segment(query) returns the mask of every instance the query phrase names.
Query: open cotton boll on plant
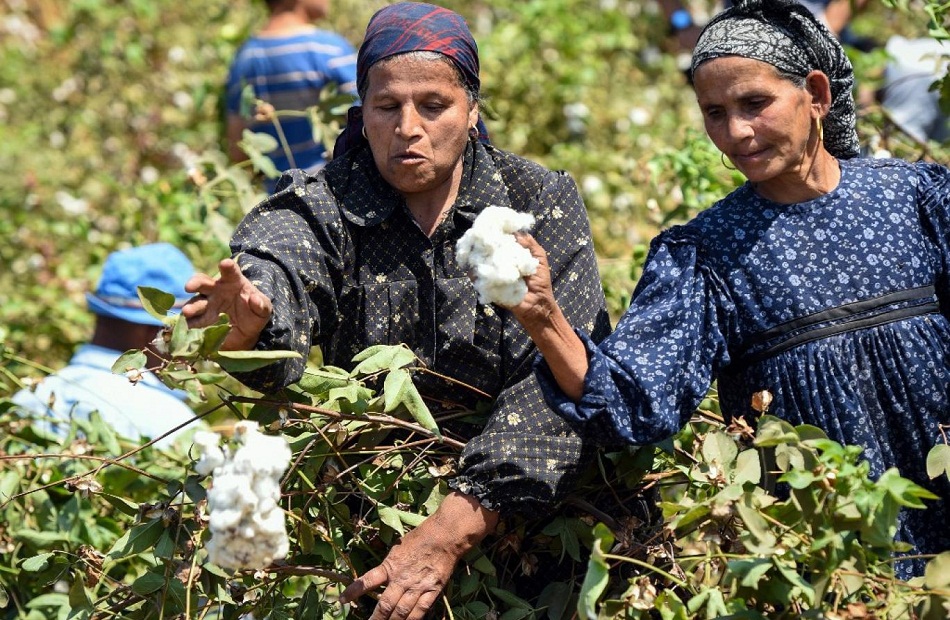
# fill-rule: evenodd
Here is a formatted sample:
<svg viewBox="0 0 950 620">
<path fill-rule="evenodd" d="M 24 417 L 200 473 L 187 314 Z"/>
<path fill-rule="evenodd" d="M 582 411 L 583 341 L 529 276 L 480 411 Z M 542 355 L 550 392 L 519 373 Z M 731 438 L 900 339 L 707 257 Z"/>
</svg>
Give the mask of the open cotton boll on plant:
<svg viewBox="0 0 950 620">
<path fill-rule="evenodd" d="M 274 561 L 285 557 L 289 549 L 284 514 L 279 505 L 280 495 L 280 478 L 287 467 L 292 456 L 288 444 L 282 437 L 265 435 L 259 432 L 257 422 L 244 421 L 236 423 L 234 439 L 238 446 L 233 453 L 219 446 L 220 436 L 215 433 L 200 431 L 195 434 L 194 444 L 200 454 L 195 466 L 199 474 L 212 474 L 212 484 L 207 493 L 211 538 L 207 546 L 210 561 L 219 566 L 231 569 L 264 568 Z"/>
<path fill-rule="evenodd" d="M 528 250 L 517 242 L 514 233 L 529 230 L 536 222 L 532 214 L 519 212 L 507 207 L 489 206 L 480 213 L 469 230 L 459 239 L 456 249 L 456 257 L 461 267 L 469 271 L 481 303 L 493 302 L 503 306 L 515 306 L 523 300 L 527 292 L 527 286 L 523 278 L 536 272 L 539 262 Z"/>
</svg>

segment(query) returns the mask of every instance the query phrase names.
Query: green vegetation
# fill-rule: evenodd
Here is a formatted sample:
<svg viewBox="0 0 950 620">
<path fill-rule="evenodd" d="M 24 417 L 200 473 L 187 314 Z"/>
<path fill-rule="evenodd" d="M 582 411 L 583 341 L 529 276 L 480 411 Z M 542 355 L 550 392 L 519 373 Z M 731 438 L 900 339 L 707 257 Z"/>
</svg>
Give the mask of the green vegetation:
<svg viewBox="0 0 950 620">
<path fill-rule="evenodd" d="M 164 369 L 169 382 L 182 382 L 216 426 L 249 416 L 289 439 L 294 456 L 282 487 L 291 543 L 289 559 L 265 571 L 230 574 L 205 561 L 207 479 L 196 474 L 187 446 L 163 452 L 116 436 L 102 421 L 77 422 L 67 438 L 50 436 L 2 398 L 65 361 L 92 326 L 83 299 L 106 255 L 120 246 L 160 240 L 178 244 L 201 270 L 213 271 L 237 220 L 262 197 L 249 166 L 229 167 L 221 148 L 220 86 L 237 45 L 262 17 L 262 7 L 247 0 L 185 3 L 162 0 L 1 0 L 0 8 L 0 250 L 0 617 L 11 618 L 277 618 L 366 617 L 366 607 L 344 611 L 335 601 L 340 585 L 381 559 L 388 545 L 439 505 L 459 447 L 437 435 L 442 418 L 433 419 L 405 377 L 408 370 L 425 372 L 403 348 L 370 349 L 354 374 L 314 365 L 305 379 L 275 400 L 245 391 L 224 372 L 256 361 L 228 358 L 215 351 L 222 329 L 190 330 L 173 320 L 170 347 L 177 361 Z M 441 612 L 453 618 L 568 618 L 572 616 L 681 619 L 721 617 L 946 617 L 950 608 L 950 557 L 934 558 L 925 577 L 909 585 L 894 580 L 889 561 L 897 506 L 919 506 L 925 493 L 892 473 L 871 484 L 853 449 L 828 442 L 816 428 L 792 428 L 766 415 L 756 427 L 722 425 L 713 394 L 684 431 L 665 445 L 602 455 L 565 508 L 543 518 L 511 522 L 461 565 L 441 602 Z M 496 144 L 573 174 L 587 200 L 612 312 L 622 312 L 650 237 L 663 226 L 687 219 L 742 180 L 730 175 L 702 131 L 694 101 L 651 3 L 629 0 L 481 0 L 445 2 L 468 18 L 480 46 L 489 129 Z M 947 37 L 947 3 L 886 0 L 873 5 L 854 27 L 873 36 L 892 31 Z M 950 161 L 946 146 L 917 144 L 890 127 L 880 109 L 864 108 L 859 128 L 864 142 L 904 157 Z M 367 20 L 382 1 L 333 0 L 329 25 L 357 43 Z M 853 57 L 862 83 L 873 89 L 885 58 L 878 52 Z M 334 99 L 314 108 L 319 127 L 333 132 Z M 786 500 L 772 494 L 766 470 L 777 473 L 794 490 Z M 933 475 L 948 475 L 950 447 L 931 454 Z"/>
</svg>

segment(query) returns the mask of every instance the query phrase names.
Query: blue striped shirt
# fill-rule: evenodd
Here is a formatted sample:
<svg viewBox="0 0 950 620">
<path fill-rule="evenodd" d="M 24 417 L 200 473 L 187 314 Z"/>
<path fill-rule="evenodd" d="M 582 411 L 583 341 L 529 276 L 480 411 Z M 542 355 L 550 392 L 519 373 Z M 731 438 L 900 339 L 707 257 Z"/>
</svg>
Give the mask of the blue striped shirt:
<svg viewBox="0 0 950 620">
<path fill-rule="evenodd" d="M 321 91 L 327 84 L 334 83 L 341 92 L 356 93 L 356 51 L 346 39 L 336 33 L 314 29 L 289 36 L 279 37 L 258 36 L 250 38 L 241 46 L 232 63 L 227 80 L 226 103 L 228 114 L 240 114 L 241 91 L 248 85 L 252 86 L 256 97 L 269 103 L 279 112 L 286 110 L 303 110 L 317 103 Z M 319 169 L 325 162 L 326 145 L 315 143 L 310 121 L 306 116 L 278 116 L 279 120 L 293 159 L 287 157 L 282 146 L 268 154 L 281 172 L 291 168 L 301 168 L 312 171 Z M 271 121 L 258 122 L 246 118 L 251 131 L 268 133 L 280 141 L 276 129 Z M 272 191 L 277 179 L 268 179 L 268 191 Z"/>
</svg>

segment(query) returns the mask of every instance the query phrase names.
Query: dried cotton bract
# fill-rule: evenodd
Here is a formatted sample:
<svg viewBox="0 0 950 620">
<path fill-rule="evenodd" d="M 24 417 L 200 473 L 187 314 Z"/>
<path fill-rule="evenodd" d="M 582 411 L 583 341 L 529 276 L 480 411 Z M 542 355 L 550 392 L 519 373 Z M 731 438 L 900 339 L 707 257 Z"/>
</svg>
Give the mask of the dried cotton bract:
<svg viewBox="0 0 950 620">
<path fill-rule="evenodd" d="M 256 422 L 243 421 L 236 424 L 234 437 L 238 446 L 232 455 L 227 447 L 222 448 L 218 445 L 220 438 L 216 433 L 196 432 L 194 444 L 200 454 L 195 469 L 202 474 L 212 473 L 212 485 L 207 494 L 211 538 L 207 546 L 210 561 L 221 567 L 231 569 L 264 568 L 275 560 L 284 558 L 289 550 L 284 514 L 278 503 L 280 498 L 280 478 L 290 462 L 291 452 L 285 440 L 279 436 L 270 436 L 260 433 Z"/>
<path fill-rule="evenodd" d="M 521 302 L 527 292 L 527 286 L 523 278 L 536 272 L 539 263 L 528 250 L 517 242 L 513 233 L 530 229 L 535 221 L 531 214 L 518 212 L 507 207 L 489 206 L 482 211 L 475 220 L 471 229 L 460 238 L 457 245 L 457 260 L 462 268 L 468 270 L 472 278 L 481 303 L 493 302 L 503 306 L 514 306 Z"/>
</svg>

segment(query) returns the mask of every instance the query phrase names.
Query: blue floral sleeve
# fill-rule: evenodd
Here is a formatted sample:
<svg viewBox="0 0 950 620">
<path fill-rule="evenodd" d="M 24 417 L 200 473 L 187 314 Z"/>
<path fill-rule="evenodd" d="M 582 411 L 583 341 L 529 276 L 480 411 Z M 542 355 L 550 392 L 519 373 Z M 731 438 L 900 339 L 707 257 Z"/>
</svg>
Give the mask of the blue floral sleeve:
<svg viewBox="0 0 950 620">
<path fill-rule="evenodd" d="M 560 415 L 583 429 L 583 435 L 606 445 L 622 443 L 641 445 L 659 441 L 674 434 L 686 423 L 706 394 L 719 369 L 728 362 L 727 334 L 733 328 L 735 312 L 724 287 L 715 273 L 702 264 L 697 245 L 682 228 L 674 228 L 654 240 L 647 263 L 630 305 L 612 334 L 598 346 L 578 330 L 587 348 L 590 364 L 580 401 L 575 403 L 558 390 L 550 371 L 542 364 L 539 374 L 547 397 Z"/>
</svg>

